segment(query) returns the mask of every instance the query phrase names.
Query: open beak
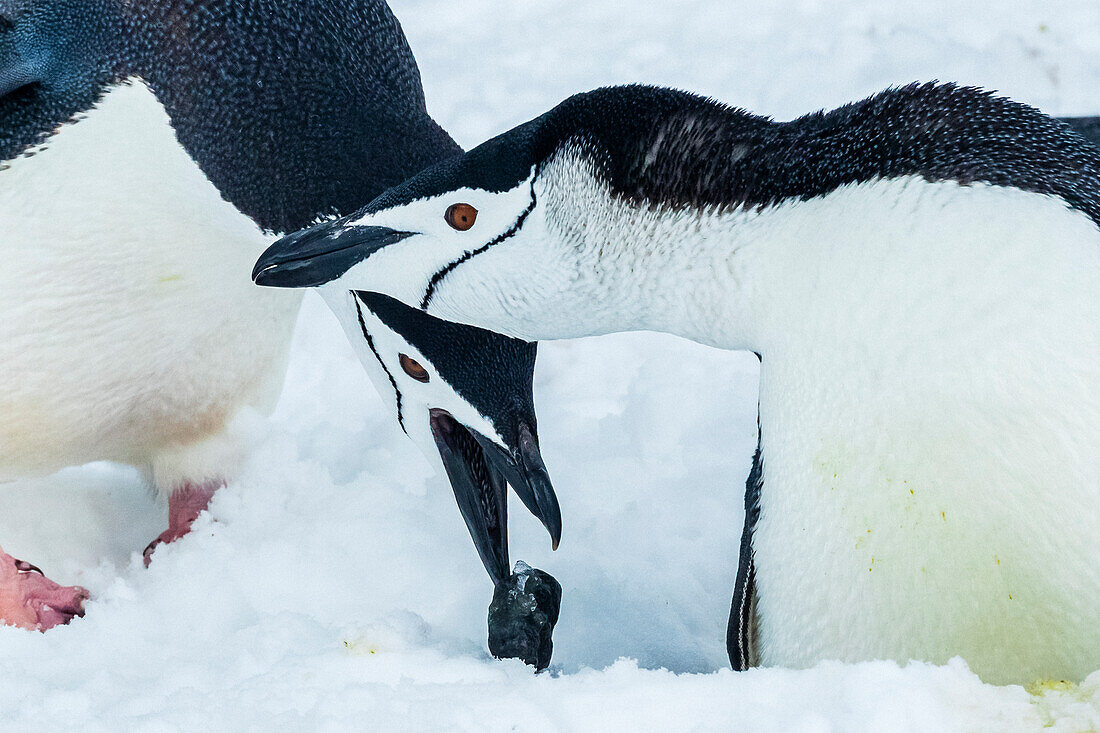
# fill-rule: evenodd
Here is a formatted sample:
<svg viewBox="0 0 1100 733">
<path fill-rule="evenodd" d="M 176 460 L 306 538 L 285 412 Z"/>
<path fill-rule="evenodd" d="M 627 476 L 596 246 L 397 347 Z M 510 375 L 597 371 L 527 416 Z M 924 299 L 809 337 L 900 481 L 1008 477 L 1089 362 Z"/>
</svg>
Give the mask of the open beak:
<svg viewBox="0 0 1100 733">
<path fill-rule="evenodd" d="M 556 550 L 560 542 L 562 527 L 560 508 L 537 442 L 528 424 L 520 423 L 514 449 L 507 450 L 473 430 L 472 434 L 482 447 L 488 461 L 501 471 L 525 505 L 542 523 L 552 538 L 552 549 Z"/>
<path fill-rule="evenodd" d="M 484 566 L 496 586 L 509 576 L 507 524 L 507 483 L 502 473 L 488 462 L 479 444 L 468 430 L 444 410 L 432 409 L 429 416 L 431 430 L 462 515 Z"/>
<path fill-rule="evenodd" d="M 253 281 L 260 286 L 288 288 L 318 287 L 341 277 L 352 267 L 383 247 L 402 241 L 413 234 L 382 227 L 347 227 L 345 220 L 336 220 L 316 225 L 284 237 L 273 244 L 258 259 L 252 274 Z"/>
<path fill-rule="evenodd" d="M 495 585 L 510 577 L 507 531 L 507 483 L 511 485 L 524 503 L 549 531 L 554 549 L 559 545 L 561 533 L 560 510 L 536 441 L 530 429 L 521 424 L 519 439 L 513 452 L 507 451 L 489 439 L 459 423 L 446 410 L 430 409 L 430 427 L 461 512 L 479 555 Z"/>
</svg>

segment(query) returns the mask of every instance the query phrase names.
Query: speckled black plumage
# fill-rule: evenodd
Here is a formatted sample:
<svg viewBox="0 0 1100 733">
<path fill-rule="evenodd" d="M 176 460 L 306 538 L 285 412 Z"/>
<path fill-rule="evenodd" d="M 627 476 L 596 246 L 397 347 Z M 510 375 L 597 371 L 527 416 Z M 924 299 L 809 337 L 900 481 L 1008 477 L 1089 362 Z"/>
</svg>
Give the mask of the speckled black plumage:
<svg viewBox="0 0 1100 733">
<path fill-rule="evenodd" d="M 1100 222 L 1100 152 L 1066 125 L 1030 107 L 975 88 L 929 83 L 895 88 L 829 112 L 817 112 L 789 122 L 776 122 L 690 93 L 645 86 L 611 87 L 573 96 L 544 115 L 487 142 L 463 156 L 438 165 L 373 201 L 363 213 L 468 185 L 498 192 L 514 187 L 569 142 L 584 152 L 616 194 L 644 205 L 681 207 L 754 208 L 824 195 L 844 185 L 884 178 L 919 176 L 931 181 L 981 182 L 1063 197 L 1068 204 Z"/>
<path fill-rule="evenodd" d="M 10 160 L 53 134 L 58 126 L 92 107 L 108 85 L 122 79 L 122 55 L 119 45 L 122 34 L 122 18 L 115 4 L 107 0 L 40 2 L 11 0 L 0 7 L 0 76 L 8 78 L 21 72 L 29 77 L 22 86 L 12 85 L 11 93 L 0 96 L 0 161 Z"/>
<path fill-rule="evenodd" d="M 931 181 L 982 182 L 1057 196 L 1100 221 L 1100 153 L 1064 125 L 1030 107 L 976 89 L 952 85 L 916 84 L 894 89 L 832 111 L 814 113 L 786 123 L 778 123 L 696 97 L 640 88 L 598 91 L 590 98 L 576 97 L 551 114 L 554 139 L 578 138 L 593 150 L 614 190 L 631 199 L 674 206 L 759 207 L 826 194 L 844 185 L 877 179 L 919 176 Z M 621 118 L 634 118 L 635 133 L 623 136 Z M 641 116 L 637 109 L 646 107 L 661 111 Z"/>
<path fill-rule="evenodd" d="M 462 152 L 426 113 L 418 69 L 396 19 L 382 0 L 136 0 L 123 4 L 108 0 L 11 0 L 15 15 L 0 32 L 0 69 L 40 58 L 42 80 L 0 100 L 0 160 L 14 158 L 90 107 L 110 84 L 136 75 L 148 83 L 169 112 L 180 141 L 225 198 L 267 230 L 288 233 L 324 216 L 345 214 L 428 165 Z"/>
<path fill-rule="evenodd" d="M 1100 117 L 1092 116 L 1084 117 L 1072 117 L 1060 118 L 1060 120 L 1095 146 L 1100 146 Z"/>
</svg>

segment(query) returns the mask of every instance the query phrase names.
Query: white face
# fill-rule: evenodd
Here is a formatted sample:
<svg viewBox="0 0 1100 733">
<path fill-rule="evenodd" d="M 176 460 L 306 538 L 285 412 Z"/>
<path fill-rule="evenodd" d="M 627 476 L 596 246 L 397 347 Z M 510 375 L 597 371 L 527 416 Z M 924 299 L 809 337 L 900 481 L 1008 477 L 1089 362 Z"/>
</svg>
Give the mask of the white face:
<svg viewBox="0 0 1100 733">
<path fill-rule="evenodd" d="M 419 446 L 431 464 L 442 473 L 443 465 L 429 424 L 429 410 L 435 408 L 445 410 L 460 423 L 478 432 L 503 448 L 507 449 L 493 422 L 459 394 L 445 381 L 432 363 L 417 349 L 378 318 L 350 292 L 337 292 L 327 288 L 321 290 L 328 304 L 337 315 L 374 386 L 399 419 L 402 428 Z"/>
<path fill-rule="evenodd" d="M 543 185 L 532 176 L 503 194 L 466 188 L 363 216 L 348 223 L 347 228 L 380 227 L 413 234 L 406 239 L 378 250 L 321 289 L 343 292 L 352 289 L 382 292 L 437 317 L 477 326 L 527 340 L 573 335 L 558 333 L 546 304 L 559 304 L 577 269 L 576 253 L 557 237 L 548 235 L 545 206 L 540 201 Z M 561 323 L 568 328 L 568 318 Z"/>
<path fill-rule="evenodd" d="M 565 148 L 508 191 L 495 192 L 467 187 L 382 208 L 380 203 L 355 216 L 320 224 L 283 238 L 262 254 L 252 272 L 256 284 L 274 287 L 313 287 L 338 293 L 356 291 L 381 293 L 433 316 L 528 341 L 580 337 L 636 328 L 638 316 L 623 308 L 623 299 L 645 294 L 645 283 L 638 282 L 650 226 L 645 210 L 613 193 L 588 159 L 575 148 Z M 633 309 L 646 303 L 626 302 Z"/>
</svg>

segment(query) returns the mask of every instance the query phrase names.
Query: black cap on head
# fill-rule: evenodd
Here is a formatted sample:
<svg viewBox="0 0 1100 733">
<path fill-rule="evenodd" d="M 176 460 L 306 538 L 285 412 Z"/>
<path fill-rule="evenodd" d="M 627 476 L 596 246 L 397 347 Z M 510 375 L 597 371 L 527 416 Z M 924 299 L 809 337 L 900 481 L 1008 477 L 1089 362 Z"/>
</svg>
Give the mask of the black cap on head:
<svg viewBox="0 0 1100 733">
<path fill-rule="evenodd" d="M 524 421 L 534 430 L 533 375 L 538 345 L 484 330 L 438 319 L 386 295 L 361 291 L 356 293 L 362 303 L 387 325 L 420 350 L 438 369 L 448 384 L 493 422 L 503 437 L 512 426 Z"/>
<path fill-rule="evenodd" d="M 356 291 L 355 296 L 380 321 L 416 349 L 456 394 L 492 425 L 497 437 L 484 435 L 476 426 L 462 424 L 460 415 L 454 415 L 435 405 L 429 405 L 428 422 L 461 511 L 483 562 L 493 581 L 498 583 L 508 576 L 506 480 L 532 513 L 546 526 L 556 549 L 561 533 L 560 509 L 538 446 L 533 394 L 533 377 L 537 345 L 480 329 L 440 320 L 382 294 Z M 416 418 L 406 413 L 405 421 Z"/>
</svg>

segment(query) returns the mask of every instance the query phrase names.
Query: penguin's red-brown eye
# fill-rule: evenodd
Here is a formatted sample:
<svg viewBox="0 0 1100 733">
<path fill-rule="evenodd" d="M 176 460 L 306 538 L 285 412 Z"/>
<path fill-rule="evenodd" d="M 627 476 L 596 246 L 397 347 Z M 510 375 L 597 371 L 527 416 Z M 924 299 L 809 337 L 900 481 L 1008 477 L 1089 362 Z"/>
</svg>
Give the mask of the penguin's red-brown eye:
<svg viewBox="0 0 1100 733">
<path fill-rule="evenodd" d="M 450 206 L 445 213 L 445 219 L 450 226 L 459 231 L 467 231 L 474 225 L 478 212 L 473 206 L 465 203 L 458 203 Z"/>
<path fill-rule="evenodd" d="M 427 383 L 430 377 L 426 369 L 420 363 L 404 354 L 399 354 L 399 359 L 402 369 L 412 378 L 423 383 Z"/>
</svg>

